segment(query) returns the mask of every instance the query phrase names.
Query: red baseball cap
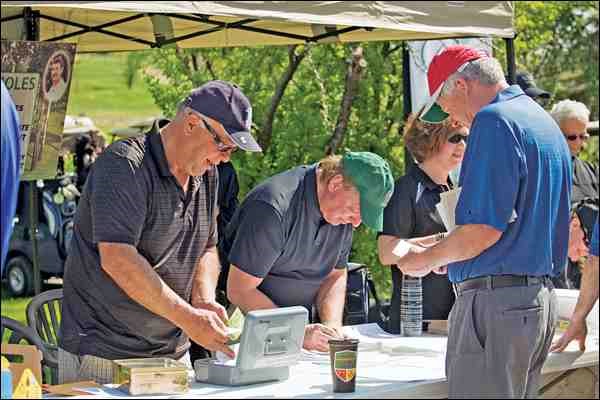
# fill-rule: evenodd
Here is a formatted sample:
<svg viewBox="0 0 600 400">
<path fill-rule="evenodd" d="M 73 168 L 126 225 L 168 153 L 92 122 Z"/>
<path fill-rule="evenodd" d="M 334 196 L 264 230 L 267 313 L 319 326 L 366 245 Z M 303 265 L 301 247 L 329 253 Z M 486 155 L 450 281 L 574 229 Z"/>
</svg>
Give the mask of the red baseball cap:
<svg viewBox="0 0 600 400">
<path fill-rule="evenodd" d="M 434 123 L 440 123 L 445 120 L 448 116 L 436 102 L 447 79 L 456 72 L 462 71 L 468 62 L 482 58 L 489 57 L 487 53 L 482 50 L 461 45 L 450 46 L 433 58 L 429 66 L 427 74 L 429 90 L 430 96 L 421 114 L 420 119 L 425 122 Z"/>
</svg>

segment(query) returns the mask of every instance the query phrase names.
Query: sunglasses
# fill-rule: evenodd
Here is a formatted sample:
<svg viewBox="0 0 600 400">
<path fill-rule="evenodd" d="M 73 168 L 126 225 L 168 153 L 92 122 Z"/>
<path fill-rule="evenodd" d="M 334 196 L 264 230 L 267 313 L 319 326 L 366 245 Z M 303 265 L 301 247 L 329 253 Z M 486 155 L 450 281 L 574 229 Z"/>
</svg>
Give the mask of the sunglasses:
<svg viewBox="0 0 600 400">
<path fill-rule="evenodd" d="M 238 147 L 234 144 L 235 145 L 230 145 L 226 144 L 222 141 L 217 133 L 214 129 L 208 122 L 203 115 L 188 107 L 187 106 L 187 110 L 191 113 L 195 114 L 198 118 L 202 120 L 205 128 L 211 136 L 219 152 L 224 153 L 230 152 L 232 153 L 236 151 Z"/>
<path fill-rule="evenodd" d="M 574 141 L 579 137 L 582 141 L 586 141 L 589 139 L 590 135 L 586 133 L 587 134 L 582 134 L 576 135 L 578 134 L 571 135 L 567 135 L 566 138 L 570 141 Z"/>
<path fill-rule="evenodd" d="M 468 135 L 465 135 L 459 134 L 458 133 L 448 138 L 448 142 L 452 143 L 453 144 L 457 144 L 461 142 L 462 140 L 466 144 L 468 140 Z"/>
</svg>

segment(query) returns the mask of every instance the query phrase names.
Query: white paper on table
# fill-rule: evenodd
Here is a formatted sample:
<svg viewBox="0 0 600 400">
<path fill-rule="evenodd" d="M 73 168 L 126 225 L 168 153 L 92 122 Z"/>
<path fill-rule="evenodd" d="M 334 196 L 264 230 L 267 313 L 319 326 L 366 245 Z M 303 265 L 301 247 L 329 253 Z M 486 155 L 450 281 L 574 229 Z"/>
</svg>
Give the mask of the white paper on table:
<svg viewBox="0 0 600 400">
<path fill-rule="evenodd" d="M 390 334 L 386 332 L 376 323 L 372 323 L 368 324 L 345 326 L 342 329 L 344 335 L 350 338 L 359 340 L 359 349 L 364 350 L 381 350 L 383 341 L 387 341 L 389 345 L 391 341 L 397 341 L 402 339 L 402 336 Z"/>
</svg>

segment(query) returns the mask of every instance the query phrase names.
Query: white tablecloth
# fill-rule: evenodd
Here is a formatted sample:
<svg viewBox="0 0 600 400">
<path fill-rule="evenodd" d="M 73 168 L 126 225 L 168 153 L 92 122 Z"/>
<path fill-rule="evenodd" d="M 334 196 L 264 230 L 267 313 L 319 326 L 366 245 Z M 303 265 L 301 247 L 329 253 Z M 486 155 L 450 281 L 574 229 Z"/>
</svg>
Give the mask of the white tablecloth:
<svg viewBox="0 0 600 400">
<path fill-rule="evenodd" d="M 184 395 L 174 396 L 153 396 L 157 398 L 331 398 L 359 398 L 370 397 L 374 398 L 435 397 L 442 398 L 447 397 L 444 364 L 447 337 L 427 335 L 421 337 L 409 337 L 397 339 L 395 346 L 366 346 L 372 350 L 359 350 L 357 370 L 356 393 L 342 394 L 333 393 L 329 361 L 325 356 L 305 357 L 296 365 L 291 368 L 289 379 L 285 381 L 238 387 L 215 386 L 192 381 L 190 391 Z M 543 373 L 547 374 L 560 371 L 597 365 L 599 359 L 598 336 L 588 338 L 587 348 L 584 353 L 577 351 L 577 344 L 573 341 L 564 353 L 551 353 L 544 366 Z M 107 389 L 101 393 L 102 397 L 130 397 L 115 389 Z"/>
</svg>

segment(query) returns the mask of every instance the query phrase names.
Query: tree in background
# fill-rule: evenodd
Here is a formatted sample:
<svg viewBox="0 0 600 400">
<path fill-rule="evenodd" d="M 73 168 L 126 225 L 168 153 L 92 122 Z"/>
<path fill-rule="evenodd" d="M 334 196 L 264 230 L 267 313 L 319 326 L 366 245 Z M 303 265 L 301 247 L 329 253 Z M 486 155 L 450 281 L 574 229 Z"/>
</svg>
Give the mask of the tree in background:
<svg viewBox="0 0 600 400">
<path fill-rule="evenodd" d="M 373 42 L 357 44 L 327 44 L 268 47 L 208 49 L 164 49 L 147 53 L 144 63 L 145 78 L 156 103 L 167 116 L 173 116 L 178 102 L 192 89 L 211 79 L 222 79 L 237 83 L 253 103 L 254 132 L 265 151 L 262 155 L 237 153 L 232 160 L 239 175 L 241 197 L 267 177 L 297 165 L 316 162 L 327 153 L 341 153 L 346 150 L 375 152 L 389 161 L 396 179 L 404 173 L 404 152 L 401 134 L 403 107 L 401 42 Z M 592 110 L 592 119 L 598 119 L 598 2 L 515 2 L 517 67 L 531 71 L 540 85 L 555 94 L 554 101 L 568 97 L 583 102 Z M 390 293 L 390 275 L 378 263 L 375 233 L 361 226 L 355 233 L 351 260 L 369 265 L 379 290 L 387 297 Z M 505 61 L 503 40 L 494 40 L 495 56 Z M 588 156 L 597 158 L 597 147 L 588 151 Z"/>
</svg>

